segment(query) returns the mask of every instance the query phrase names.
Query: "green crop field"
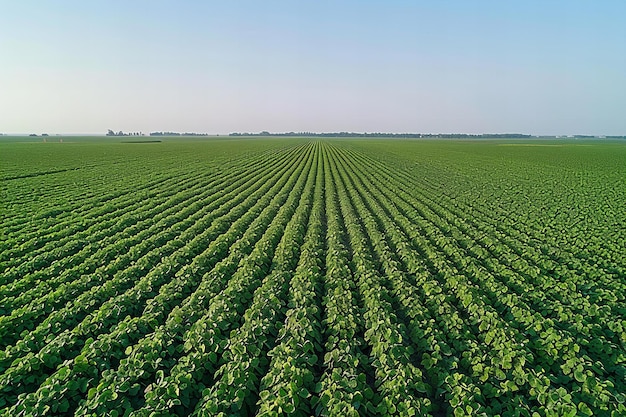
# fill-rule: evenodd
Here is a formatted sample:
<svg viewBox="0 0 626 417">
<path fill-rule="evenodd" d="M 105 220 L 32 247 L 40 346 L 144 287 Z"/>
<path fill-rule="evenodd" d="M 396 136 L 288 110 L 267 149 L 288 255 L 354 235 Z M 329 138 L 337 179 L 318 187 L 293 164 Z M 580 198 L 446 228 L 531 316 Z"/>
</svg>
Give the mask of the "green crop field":
<svg viewBox="0 0 626 417">
<path fill-rule="evenodd" d="M 0 141 L 1 210 L 0 273 L 0 416 L 80 415 L 103 416 L 246 416 L 626 416 L 626 141 L 447 141 L 360 139 L 166 139 L 158 143 L 124 143 L 84 138 L 49 139 L 48 143 Z"/>
</svg>

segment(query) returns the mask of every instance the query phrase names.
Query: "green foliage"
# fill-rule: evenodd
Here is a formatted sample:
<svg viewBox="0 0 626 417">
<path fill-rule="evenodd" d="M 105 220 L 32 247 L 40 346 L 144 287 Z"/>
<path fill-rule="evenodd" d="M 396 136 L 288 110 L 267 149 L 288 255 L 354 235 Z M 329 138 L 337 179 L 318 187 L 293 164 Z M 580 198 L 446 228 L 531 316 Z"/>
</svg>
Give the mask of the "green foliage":
<svg viewBox="0 0 626 417">
<path fill-rule="evenodd" d="M 626 147 L 622 142 L 452 141 L 338 139 L 321 141 L 229 138 L 134 144 L 78 140 L 74 143 L 2 143 L 2 237 L 0 247 L 0 416 L 79 415 L 311 416 L 561 416 L 626 415 L 626 210 Z"/>
</svg>

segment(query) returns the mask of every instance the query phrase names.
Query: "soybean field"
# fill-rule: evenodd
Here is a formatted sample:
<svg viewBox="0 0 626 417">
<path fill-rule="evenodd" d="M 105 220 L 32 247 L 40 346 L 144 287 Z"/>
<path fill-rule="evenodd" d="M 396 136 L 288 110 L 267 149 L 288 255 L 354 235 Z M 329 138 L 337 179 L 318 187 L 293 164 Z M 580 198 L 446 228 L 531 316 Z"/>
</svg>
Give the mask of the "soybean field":
<svg viewBox="0 0 626 417">
<path fill-rule="evenodd" d="M 626 145 L 625 141 L 525 140 L 442 141 L 381 139 L 166 139 L 155 144 L 77 138 L 59 143 L 0 142 L 0 416 L 529 416 L 626 416 Z"/>
</svg>

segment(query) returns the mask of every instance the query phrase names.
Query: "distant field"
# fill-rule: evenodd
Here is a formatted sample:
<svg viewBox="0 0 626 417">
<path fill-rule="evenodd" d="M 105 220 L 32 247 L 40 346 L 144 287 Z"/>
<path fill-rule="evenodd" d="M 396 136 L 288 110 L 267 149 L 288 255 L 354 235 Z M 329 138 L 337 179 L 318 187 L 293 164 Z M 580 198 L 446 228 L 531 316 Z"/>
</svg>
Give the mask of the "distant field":
<svg viewBox="0 0 626 417">
<path fill-rule="evenodd" d="M 117 140 L 48 137 L 20 141 L 0 140 L 1 207 L 0 274 L 0 416 L 73 415 L 114 416 L 211 415 L 454 416 L 625 416 L 626 412 L 626 141 L 450 141 L 354 139 L 167 139 L 157 143 L 121 143 Z"/>
</svg>

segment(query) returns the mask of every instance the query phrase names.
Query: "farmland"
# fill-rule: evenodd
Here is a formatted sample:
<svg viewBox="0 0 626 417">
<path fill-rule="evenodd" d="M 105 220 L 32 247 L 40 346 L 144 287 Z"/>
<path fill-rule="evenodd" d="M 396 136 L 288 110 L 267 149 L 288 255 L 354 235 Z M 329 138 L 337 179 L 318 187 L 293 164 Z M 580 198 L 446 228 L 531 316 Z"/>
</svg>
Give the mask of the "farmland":
<svg viewBox="0 0 626 417">
<path fill-rule="evenodd" d="M 626 146 L 625 142 L 575 141 L 451 141 L 327 139 L 235 139 L 132 143 L 78 139 L 61 143 L 0 143 L 1 202 L 0 281 L 0 416 L 66 415 L 151 416 L 171 415 L 494 416 L 626 416 Z"/>
</svg>

